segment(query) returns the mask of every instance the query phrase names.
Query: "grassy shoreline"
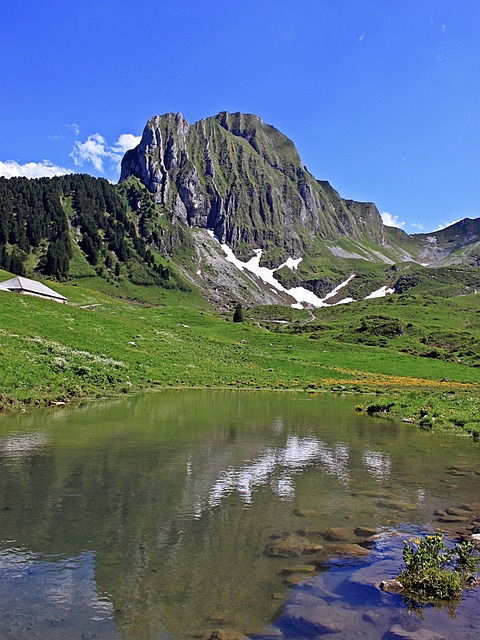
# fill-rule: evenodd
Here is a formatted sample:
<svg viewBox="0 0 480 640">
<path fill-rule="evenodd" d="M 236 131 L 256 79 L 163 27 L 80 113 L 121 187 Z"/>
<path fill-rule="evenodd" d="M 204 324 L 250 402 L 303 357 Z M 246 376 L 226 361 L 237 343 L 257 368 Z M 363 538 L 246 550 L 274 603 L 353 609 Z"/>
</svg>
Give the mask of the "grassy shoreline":
<svg viewBox="0 0 480 640">
<path fill-rule="evenodd" d="M 433 394 L 426 390 L 385 395 L 377 391 L 340 389 L 336 387 L 321 389 L 309 389 L 264 387 L 218 386 L 207 385 L 177 386 L 172 385 L 166 386 L 153 385 L 149 386 L 132 387 L 127 390 L 113 389 L 107 391 L 100 388 L 91 393 L 72 397 L 60 396 L 51 397 L 44 393 L 41 398 L 33 398 L 25 401 L 2 393 L 0 397 L 0 416 L 3 414 L 33 411 L 41 408 L 71 406 L 87 401 L 106 400 L 127 394 L 132 395 L 161 392 L 167 390 L 193 390 L 270 392 L 287 393 L 307 393 L 313 395 L 328 393 L 346 393 L 366 396 L 364 401 L 356 405 L 356 412 L 366 412 L 373 418 L 379 418 L 403 422 L 407 426 L 417 427 L 424 430 L 445 432 L 453 435 L 471 437 L 476 441 L 480 441 L 480 422 L 479 416 L 480 397 L 479 390 L 475 390 L 476 398 L 472 397 L 471 391 L 458 393 L 454 399 L 450 397 L 449 415 L 445 415 L 445 394 Z M 468 415 L 467 402 L 475 411 L 474 415 Z"/>
<path fill-rule="evenodd" d="M 382 301 L 341 309 L 326 309 L 321 331 L 318 320 L 309 326 L 294 320 L 288 327 L 259 322 L 255 317 L 239 324 L 205 306 L 200 307 L 197 300 L 177 292 L 145 290 L 148 300 L 122 300 L 106 292 L 85 287 L 80 280 L 76 285 L 55 285 L 56 289 L 69 298 L 69 305 L 63 305 L 28 296 L 0 292 L 0 411 L 22 411 L 83 398 L 95 398 L 173 388 L 196 388 L 317 392 L 348 392 L 376 395 L 362 403 L 364 411 L 374 404 L 391 407 L 376 412 L 425 427 L 468 433 L 479 438 L 480 368 L 462 362 L 459 357 L 420 357 L 414 352 L 412 335 L 382 339 L 382 344 L 354 342 L 359 316 L 389 310 L 398 314 L 404 309 Z M 470 304 L 476 305 L 469 318 L 480 317 L 478 297 L 472 297 Z M 459 301 L 457 318 L 464 317 L 467 301 Z M 441 312 L 435 310 L 435 321 Z"/>
</svg>

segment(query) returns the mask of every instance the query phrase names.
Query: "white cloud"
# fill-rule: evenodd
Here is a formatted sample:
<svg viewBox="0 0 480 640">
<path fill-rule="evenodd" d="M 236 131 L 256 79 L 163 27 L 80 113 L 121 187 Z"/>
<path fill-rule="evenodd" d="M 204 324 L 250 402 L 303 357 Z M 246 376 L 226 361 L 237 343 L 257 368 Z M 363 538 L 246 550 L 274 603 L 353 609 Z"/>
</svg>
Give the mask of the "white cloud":
<svg viewBox="0 0 480 640">
<path fill-rule="evenodd" d="M 110 146 L 101 134 L 96 133 L 88 136 L 86 142 L 75 141 L 74 147 L 70 155 L 73 159 L 76 166 L 82 166 L 86 163 L 91 162 L 97 171 L 104 174 L 109 171 L 119 171 L 121 161 L 125 152 L 134 147 L 139 143 L 141 137 L 129 133 L 121 134 L 114 145 Z M 105 161 L 109 166 L 105 167 Z"/>
<path fill-rule="evenodd" d="M 44 160 L 41 162 L 32 162 L 21 164 L 15 161 L 0 161 L 0 175 L 7 178 L 16 177 L 25 177 L 29 178 L 50 177 L 64 175 L 72 173 L 72 170 L 55 165 L 48 160 Z"/>
<path fill-rule="evenodd" d="M 141 139 L 141 136 L 136 136 L 127 132 L 126 134 L 121 134 L 115 144 L 112 148 L 115 152 L 120 153 L 124 153 L 129 150 L 132 149 L 138 145 Z"/>
<path fill-rule="evenodd" d="M 424 225 L 423 224 L 411 223 L 410 227 L 411 226 L 413 228 L 420 230 L 420 231 L 424 229 Z"/>
<path fill-rule="evenodd" d="M 364 40 L 365 36 L 365 34 L 363 33 L 359 36 L 358 41 L 359 42 L 360 42 Z"/>
<path fill-rule="evenodd" d="M 405 222 L 400 222 L 397 215 L 393 215 L 387 212 L 382 212 L 381 214 L 382 220 L 385 226 L 400 228 L 402 228 L 405 226 Z"/>
<path fill-rule="evenodd" d="M 85 162 L 91 162 L 97 171 L 104 173 L 103 159 L 111 157 L 112 153 L 109 149 L 106 141 L 104 137 L 97 133 L 96 133 L 89 136 L 85 142 L 75 141 L 74 147 L 70 155 L 73 159 L 76 166 L 83 166 Z"/>
</svg>

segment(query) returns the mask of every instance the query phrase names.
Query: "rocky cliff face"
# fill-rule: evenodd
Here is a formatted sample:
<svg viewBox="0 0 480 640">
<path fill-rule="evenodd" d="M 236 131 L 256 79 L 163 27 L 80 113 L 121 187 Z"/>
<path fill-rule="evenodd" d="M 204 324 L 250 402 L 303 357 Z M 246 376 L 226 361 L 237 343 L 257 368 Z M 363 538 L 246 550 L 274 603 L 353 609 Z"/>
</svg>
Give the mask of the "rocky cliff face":
<svg viewBox="0 0 480 640">
<path fill-rule="evenodd" d="M 360 242 L 365 236 L 381 246 L 386 242 L 382 220 L 375 205 L 343 200 L 328 183 L 315 180 L 302 164 L 294 145 L 288 138 L 253 115 L 222 113 L 192 125 L 180 114 L 157 115 L 147 123 L 140 144 L 123 158 L 120 181 L 135 175 L 154 195 L 154 199 L 185 224 L 194 227 L 213 229 L 218 238 L 229 245 L 241 257 L 250 256 L 253 248 L 263 248 L 265 262 L 273 265 L 286 258 L 304 255 L 314 237 L 333 240 L 346 237 Z"/>
</svg>

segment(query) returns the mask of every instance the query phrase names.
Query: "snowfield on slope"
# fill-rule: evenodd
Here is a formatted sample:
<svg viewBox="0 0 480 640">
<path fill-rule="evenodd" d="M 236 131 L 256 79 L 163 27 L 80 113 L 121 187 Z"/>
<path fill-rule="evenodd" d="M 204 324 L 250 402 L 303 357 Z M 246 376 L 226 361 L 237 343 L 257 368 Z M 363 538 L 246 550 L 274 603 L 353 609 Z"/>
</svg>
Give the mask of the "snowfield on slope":
<svg viewBox="0 0 480 640">
<path fill-rule="evenodd" d="M 303 258 L 289 258 L 278 267 L 271 269 L 259 265 L 262 253 L 262 249 L 258 249 L 254 250 L 254 256 L 245 262 L 236 257 L 232 250 L 227 244 L 221 243 L 221 247 L 225 254 L 226 260 L 242 271 L 247 271 L 256 276 L 274 290 L 285 293 L 293 298 L 296 302 L 290 306 L 301 309 L 306 306 L 319 307 L 333 306 L 327 302 L 334 297 L 347 285 L 354 279 L 356 274 L 352 273 L 349 277 L 338 285 L 330 292 L 325 297 L 321 298 L 311 291 L 303 287 L 295 287 L 287 289 L 275 278 L 275 272 L 285 266 L 293 270 L 296 270 Z M 394 292 L 394 290 L 384 286 L 370 294 L 364 299 L 378 298 Z M 355 301 L 352 297 L 347 297 L 333 304 L 346 304 Z M 212 230 L 208 230 L 209 235 L 218 241 Z"/>
</svg>

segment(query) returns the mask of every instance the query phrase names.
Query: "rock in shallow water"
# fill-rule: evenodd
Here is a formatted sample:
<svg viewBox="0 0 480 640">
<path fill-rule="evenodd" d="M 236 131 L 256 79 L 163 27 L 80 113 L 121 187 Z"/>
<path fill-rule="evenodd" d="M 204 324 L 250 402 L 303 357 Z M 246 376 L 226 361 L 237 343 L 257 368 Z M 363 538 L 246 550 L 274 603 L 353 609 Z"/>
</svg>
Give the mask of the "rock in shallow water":
<svg viewBox="0 0 480 640">
<path fill-rule="evenodd" d="M 290 624 L 300 632 L 304 633 L 333 634 L 340 633 L 346 629 L 351 629 L 355 628 L 355 624 L 359 619 L 359 613 L 352 610 L 339 607 L 332 607 L 325 603 L 312 606 L 293 605 L 287 606 L 286 612 Z"/>
<path fill-rule="evenodd" d="M 332 544 L 326 549 L 327 555 L 346 556 L 350 556 L 361 557 L 369 555 L 369 550 L 355 543 L 352 544 L 348 543 L 343 544 Z"/>
<path fill-rule="evenodd" d="M 408 630 L 397 624 L 391 627 L 384 640 L 447 640 L 446 637 L 428 629 Z"/>
<path fill-rule="evenodd" d="M 354 532 L 358 537 L 363 538 L 370 538 L 377 534 L 379 532 L 375 528 L 359 526 L 355 528 Z"/>
<path fill-rule="evenodd" d="M 380 583 L 381 590 L 391 593 L 401 593 L 404 589 L 404 588 L 401 582 L 395 579 L 385 580 Z"/>
<path fill-rule="evenodd" d="M 304 564 L 302 565 L 297 565 L 283 568 L 281 571 L 282 574 L 286 574 L 288 575 L 293 574 L 304 573 L 310 573 L 315 571 L 316 567 L 312 564 Z"/>
<path fill-rule="evenodd" d="M 322 545 L 312 542 L 308 538 L 297 535 L 290 535 L 285 537 L 274 539 L 268 544 L 265 550 L 266 555 L 270 557 L 292 557 L 315 553 L 322 550 Z"/>
<path fill-rule="evenodd" d="M 319 534 L 326 540 L 334 542 L 336 541 L 341 542 L 346 542 L 353 543 L 357 542 L 357 536 L 353 528 L 347 527 L 333 527 L 319 532 Z"/>
</svg>

